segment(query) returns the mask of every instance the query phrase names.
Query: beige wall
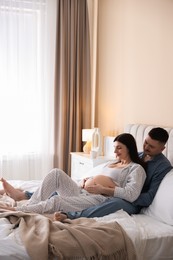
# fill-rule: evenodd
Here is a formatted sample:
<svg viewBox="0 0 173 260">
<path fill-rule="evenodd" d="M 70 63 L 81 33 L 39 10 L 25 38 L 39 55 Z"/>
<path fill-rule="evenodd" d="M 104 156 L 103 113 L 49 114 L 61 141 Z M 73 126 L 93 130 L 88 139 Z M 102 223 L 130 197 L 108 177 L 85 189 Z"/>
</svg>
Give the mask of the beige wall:
<svg viewBox="0 0 173 260">
<path fill-rule="evenodd" d="M 99 0 L 99 23 L 98 46 L 98 76 L 97 83 L 98 91 L 97 126 L 100 127 L 103 135 L 109 135 L 121 132 L 127 123 L 141 123 L 165 126 L 173 126 L 173 0 Z"/>
</svg>

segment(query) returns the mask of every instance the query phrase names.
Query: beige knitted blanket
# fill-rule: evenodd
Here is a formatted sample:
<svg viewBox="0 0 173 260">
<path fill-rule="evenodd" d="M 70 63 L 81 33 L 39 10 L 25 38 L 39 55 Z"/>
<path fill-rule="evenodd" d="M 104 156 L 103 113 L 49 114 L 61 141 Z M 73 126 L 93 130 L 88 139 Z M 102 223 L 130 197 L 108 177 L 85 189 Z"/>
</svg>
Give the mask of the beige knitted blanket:
<svg viewBox="0 0 173 260">
<path fill-rule="evenodd" d="M 31 259 L 34 260 L 43 259 L 41 260 L 56 259 L 52 257 L 57 256 L 57 259 L 69 260 L 84 259 L 91 260 L 100 259 L 111 260 L 115 259 L 120 260 L 135 260 L 136 258 L 135 250 L 131 241 L 125 232 L 117 222 L 105 223 L 107 222 L 98 222 L 93 219 L 82 218 L 74 220 L 67 220 L 67 223 L 53 222 L 42 215 L 19 212 L 7 212 L 0 213 L 0 217 L 7 217 L 11 223 L 15 224 L 15 228 L 19 228 L 20 235 L 22 240 Z"/>
</svg>

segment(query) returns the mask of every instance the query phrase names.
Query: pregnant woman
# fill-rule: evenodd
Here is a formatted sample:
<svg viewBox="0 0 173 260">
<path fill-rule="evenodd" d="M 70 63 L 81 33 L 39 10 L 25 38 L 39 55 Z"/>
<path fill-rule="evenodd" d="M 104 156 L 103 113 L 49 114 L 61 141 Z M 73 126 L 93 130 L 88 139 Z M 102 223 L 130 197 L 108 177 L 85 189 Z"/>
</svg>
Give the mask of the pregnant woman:
<svg viewBox="0 0 173 260">
<path fill-rule="evenodd" d="M 1 208 L 26 212 L 33 212 L 43 214 L 49 214 L 58 211 L 68 212 L 69 211 L 80 211 L 93 205 L 97 205 L 104 202 L 109 197 L 119 197 L 131 202 L 137 199 L 143 186 L 146 176 L 143 163 L 139 159 L 135 140 L 132 134 L 124 133 L 117 136 L 114 140 L 115 155 L 116 159 L 115 162 L 108 163 L 102 168 L 102 172 L 98 172 L 97 176 L 84 179 L 80 185 L 73 181 L 66 173 L 59 169 L 53 169 L 45 178 L 38 189 L 34 193 L 30 199 L 23 206 L 10 207 L 6 206 Z M 51 196 L 55 191 L 58 195 Z"/>
</svg>

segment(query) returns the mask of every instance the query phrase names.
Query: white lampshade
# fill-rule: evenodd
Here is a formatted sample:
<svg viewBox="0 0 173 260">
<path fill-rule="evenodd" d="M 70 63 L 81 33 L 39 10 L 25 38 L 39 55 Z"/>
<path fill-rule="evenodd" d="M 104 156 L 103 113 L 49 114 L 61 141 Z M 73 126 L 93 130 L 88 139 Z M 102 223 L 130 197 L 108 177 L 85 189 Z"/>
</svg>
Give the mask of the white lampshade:
<svg viewBox="0 0 173 260">
<path fill-rule="evenodd" d="M 82 140 L 83 142 L 92 141 L 92 139 L 93 129 L 82 129 Z"/>
</svg>

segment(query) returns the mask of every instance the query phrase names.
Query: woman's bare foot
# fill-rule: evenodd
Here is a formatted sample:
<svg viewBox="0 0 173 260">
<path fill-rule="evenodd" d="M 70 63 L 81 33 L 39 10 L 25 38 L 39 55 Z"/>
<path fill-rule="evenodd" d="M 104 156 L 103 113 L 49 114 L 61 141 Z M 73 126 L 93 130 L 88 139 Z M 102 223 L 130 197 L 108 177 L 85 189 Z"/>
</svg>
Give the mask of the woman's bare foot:
<svg viewBox="0 0 173 260">
<path fill-rule="evenodd" d="M 54 215 L 54 220 L 57 221 L 63 222 L 64 220 L 68 218 L 66 214 L 61 212 L 60 210 L 59 212 L 55 212 Z"/>
<path fill-rule="evenodd" d="M 10 206 L 0 206 L 0 211 L 5 210 L 15 211 L 15 208 Z"/>
<path fill-rule="evenodd" d="M 4 190 L 0 190 L 0 195 L 2 195 L 6 192 Z"/>
<path fill-rule="evenodd" d="M 53 221 L 56 221 L 63 222 L 63 220 L 67 219 L 67 215 L 66 214 L 61 212 L 61 211 L 57 212 L 53 213 L 55 214 L 45 214 L 43 215 Z"/>
<path fill-rule="evenodd" d="M 26 198 L 25 193 L 21 190 L 20 189 L 16 189 L 5 180 L 6 179 L 1 178 L 1 181 L 5 192 L 8 196 L 12 198 L 16 201 L 26 200 Z"/>
</svg>

